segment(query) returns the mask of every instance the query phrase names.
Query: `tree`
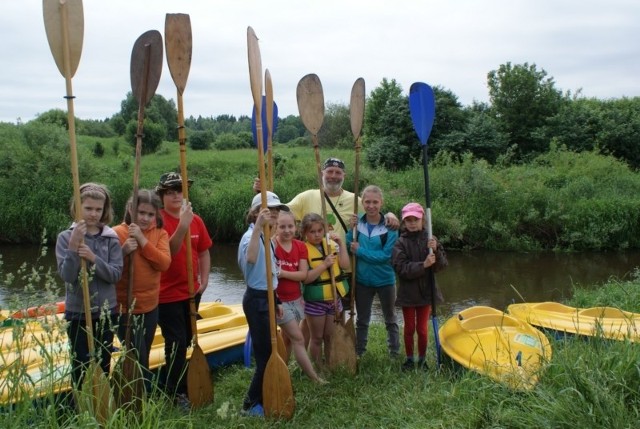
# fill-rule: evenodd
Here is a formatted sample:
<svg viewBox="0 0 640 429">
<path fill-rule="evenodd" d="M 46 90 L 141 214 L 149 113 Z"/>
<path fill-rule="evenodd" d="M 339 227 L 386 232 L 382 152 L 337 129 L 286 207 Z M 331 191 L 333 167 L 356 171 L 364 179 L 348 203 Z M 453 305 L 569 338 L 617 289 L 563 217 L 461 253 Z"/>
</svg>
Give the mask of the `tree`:
<svg viewBox="0 0 640 429">
<path fill-rule="evenodd" d="M 568 149 L 577 152 L 594 149 L 597 145 L 598 135 L 603 127 L 603 113 L 604 107 L 602 102 L 598 100 L 581 98 L 572 100 L 564 104 L 555 115 L 548 120 L 546 125 L 540 131 L 542 137 L 548 141 L 554 140 L 558 145 L 564 146 Z"/>
<path fill-rule="evenodd" d="M 177 141 L 177 110 L 174 101 L 165 99 L 162 95 L 156 94 L 151 99 L 150 103 L 145 109 L 145 120 L 150 120 L 155 123 L 163 126 L 165 133 L 162 140 Z M 127 125 L 132 120 L 137 121 L 138 111 L 138 102 L 133 96 L 131 92 L 128 92 L 125 99 L 121 103 L 121 109 L 119 114 Z M 116 114 L 112 119 L 115 119 Z"/>
<path fill-rule="evenodd" d="M 366 104 L 365 111 L 364 133 L 363 146 L 368 150 L 375 145 L 375 151 L 379 153 L 395 153 L 392 169 L 403 169 L 413 164 L 414 160 L 421 156 L 421 146 L 413 129 L 408 106 L 408 97 L 402 94 L 402 87 L 393 79 L 389 82 L 385 77 L 379 86 L 372 91 Z M 371 166 L 376 167 L 375 161 L 381 157 L 374 155 L 366 157 Z M 387 145 L 390 147 L 381 147 Z"/>
<path fill-rule="evenodd" d="M 276 133 L 274 137 L 274 141 L 281 143 L 287 143 L 299 137 L 303 137 L 306 130 L 299 116 L 290 115 L 285 118 L 279 119 L 278 126 Z"/>
<path fill-rule="evenodd" d="M 626 98 L 614 100 L 610 100 L 603 102 L 602 125 L 597 136 L 597 146 L 605 153 L 611 154 L 617 158 L 625 161 L 632 167 L 636 169 L 640 168 L 640 153 L 637 148 L 640 138 L 640 97 Z"/>
<path fill-rule="evenodd" d="M 349 107 L 343 104 L 327 103 L 323 124 L 318 134 L 319 144 L 323 147 L 331 148 L 336 147 L 351 147 L 353 140 L 350 124 Z"/>
<path fill-rule="evenodd" d="M 202 150 L 209 149 L 214 139 L 213 133 L 209 130 L 205 131 L 196 130 L 192 131 L 190 129 L 188 137 L 188 143 L 190 148 L 196 150 Z"/>
<path fill-rule="evenodd" d="M 471 153 L 477 158 L 481 158 L 491 163 L 495 162 L 499 156 L 505 152 L 508 146 L 508 137 L 498 129 L 495 119 L 485 112 L 473 112 L 462 130 L 456 130 L 451 132 L 438 140 L 439 148 L 455 154 L 457 159 L 460 161 L 465 153 Z"/>
<path fill-rule="evenodd" d="M 61 109 L 51 109 L 47 111 L 40 114 L 36 117 L 35 121 L 46 124 L 50 124 L 58 126 L 68 130 L 68 117 L 67 113 Z"/>
<path fill-rule="evenodd" d="M 166 134 L 166 131 L 163 124 L 157 123 L 149 119 L 145 119 L 143 125 L 143 134 L 141 151 L 143 155 L 156 152 L 160 146 Z M 127 126 L 125 137 L 126 140 L 134 149 L 137 143 L 137 120 L 131 120 Z"/>
<path fill-rule="evenodd" d="M 553 77 L 547 77 L 546 71 L 537 69 L 535 64 L 513 65 L 509 62 L 502 65 L 496 70 L 489 72 L 487 78 L 492 112 L 497 121 L 501 131 L 508 133 L 510 144 L 516 144 L 521 156 L 544 152 L 548 145 L 547 141 L 535 138 L 536 129 L 545 125 L 547 119 L 555 115 L 561 107 L 564 100 L 562 93 L 555 88 Z"/>
</svg>

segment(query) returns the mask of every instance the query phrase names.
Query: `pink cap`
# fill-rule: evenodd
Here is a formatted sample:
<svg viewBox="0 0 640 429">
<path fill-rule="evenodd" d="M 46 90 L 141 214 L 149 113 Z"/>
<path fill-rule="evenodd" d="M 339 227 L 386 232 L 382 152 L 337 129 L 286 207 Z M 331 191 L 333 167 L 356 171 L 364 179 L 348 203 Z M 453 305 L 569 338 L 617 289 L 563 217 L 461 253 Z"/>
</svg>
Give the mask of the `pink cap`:
<svg viewBox="0 0 640 429">
<path fill-rule="evenodd" d="M 424 216 L 424 209 L 420 204 L 416 203 L 409 203 L 403 207 L 401 213 L 402 220 L 404 220 L 406 217 L 413 216 L 421 220 Z"/>
</svg>

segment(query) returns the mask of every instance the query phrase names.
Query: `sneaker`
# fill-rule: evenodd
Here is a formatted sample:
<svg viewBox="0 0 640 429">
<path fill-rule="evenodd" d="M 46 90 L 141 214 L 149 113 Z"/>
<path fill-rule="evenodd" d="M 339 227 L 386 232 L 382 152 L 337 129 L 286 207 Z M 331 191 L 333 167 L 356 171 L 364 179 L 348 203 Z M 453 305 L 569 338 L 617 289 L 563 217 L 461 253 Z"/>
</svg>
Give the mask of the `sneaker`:
<svg viewBox="0 0 640 429">
<path fill-rule="evenodd" d="M 428 366 L 425 360 L 426 359 L 419 359 L 417 364 L 417 368 L 420 370 L 424 371 L 428 371 Z"/>
<path fill-rule="evenodd" d="M 409 371 L 414 370 L 415 366 L 414 365 L 414 361 L 411 359 L 407 359 L 402 365 L 402 370 L 405 371 Z"/>
<path fill-rule="evenodd" d="M 256 404 L 250 408 L 246 410 L 241 410 L 241 415 L 249 417 L 264 417 L 264 410 L 261 404 Z"/>
<path fill-rule="evenodd" d="M 174 398 L 174 402 L 175 406 L 181 409 L 186 412 L 189 412 L 191 409 L 191 404 L 189 400 L 187 395 L 183 393 L 178 393 Z"/>
</svg>

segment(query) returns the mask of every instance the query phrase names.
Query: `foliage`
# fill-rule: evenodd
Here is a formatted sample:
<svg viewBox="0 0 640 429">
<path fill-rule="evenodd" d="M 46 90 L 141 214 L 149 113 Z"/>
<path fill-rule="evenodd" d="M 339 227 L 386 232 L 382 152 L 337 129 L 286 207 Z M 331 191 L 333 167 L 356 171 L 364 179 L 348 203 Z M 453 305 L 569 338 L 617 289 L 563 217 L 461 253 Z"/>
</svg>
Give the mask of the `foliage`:
<svg viewBox="0 0 640 429">
<path fill-rule="evenodd" d="M 47 111 L 38 115 L 34 121 L 58 126 L 64 128 L 65 130 L 68 129 L 68 117 L 67 113 L 61 109 L 51 109 Z"/>
<path fill-rule="evenodd" d="M 177 110 L 174 101 L 165 99 L 162 95 L 156 94 L 151 99 L 151 100 L 144 110 L 145 122 L 148 120 L 162 126 L 165 133 L 161 136 L 161 140 L 177 141 Z M 118 114 L 124 121 L 127 126 L 124 133 L 128 132 L 131 120 L 137 122 L 139 107 L 136 99 L 131 92 L 128 92 L 125 99 L 121 103 L 121 109 Z"/>
<path fill-rule="evenodd" d="M 236 117 L 232 115 L 220 115 L 215 118 L 198 116 L 198 118 L 190 117 L 185 120 L 185 126 L 188 128 L 199 131 L 210 131 L 215 137 L 223 133 L 232 133 L 251 132 L 251 118 L 245 115 L 243 115 L 236 119 Z"/>
<path fill-rule="evenodd" d="M 95 157 L 100 158 L 104 155 L 105 150 L 104 147 L 100 141 L 95 142 L 93 152 L 93 153 Z"/>
<path fill-rule="evenodd" d="M 440 138 L 437 142 L 438 150 L 444 150 L 451 153 L 459 160 L 465 153 L 471 153 L 474 157 L 486 160 L 490 163 L 495 163 L 499 156 L 505 152 L 508 144 L 508 136 L 499 130 L 495 119 L 484 112 L 472 112 L 468 121 L 461 130 L 455 130 Z"/>
<path fill-rule="evenodd" d="M 407 168 L 407 160 L 411 159 L 408 148 L 399 144 L 396 138 L 392 137 L 379 137 L 369 141 L 365 156 L 367 162 L 369 166 L 379 166 L 388 171 L 393 172 Z"/>
<path fill-rule="evenodd" d="M 468 125 L 470 110 L 463 108 L 456 95 L 451 91 L 439 86 L 434 86 L 433 89 L 435 98 L 436 114 L 433 126 L 428 142 L 430 156 L 435 156 L 439 150 L 444 149 L 441 144 L 441 140 L 452 133 L 462 133 Z M 460 154 L 464 152 L 457 152 Z"/>
<path fill-rule="evenodd" d="M 450 152 L 442 151 L 429 161 L 430 186 L 434 231 L 448 248 L 469 249 L 482 248 L 504 250 L 611 250 L 640 248 L 640 177 L 615 158 L 592 152 L 575 153 L 560 147 L 552 147 L 551 152 L 536 158 L 529 164 L 499 163 L 492 165 L 469 154 L 459 158 Z M 37 233 L 46 227 L 52 242 L 57 232 L 69 225 L 68 206 L 72 188 L 65 131 L 59 127 L 30 123 L 22 126 L 11 125 L 0 127 L 0 137 L 8 142 L 0 148 L 0 190 L 7 201 L 0 213 L 1 240 L 36 243 L 39 239 Z M 195 180 L 190 196 L 197 213 L 202 216 L 217 242 L 236 242 L 244 230 L 246 203 L 253 197 L 252 184 L 258 173 L 256 149 L 204 150 L 187 154 L 189 177 Z M 96 141 L 102 141 L 105 148 L 114 145 L 120 138 L 104 139 L 80 136 L 78 141 L 80 181 L 91 180 L 107 184 L 112 193 L 115 211 L 120 215 L 131 190 L 132 156 L 106 151 L 101 159 L 93 158 L 92 149 Z M 316 164 L 309 139 L 301 138 L 301 146 L 274 145 L 275 191 L 286 202 L 303 190 L 317 188 Z M 391 172 L 363 164 L 360 168 L 359 189 L 374 183 L 385 191 L 385 209 L 397 213 L 407 201 L 424 201 L 423 163 L 416 163 L 410 168 Z M 157 152 L 144 157 L 141 166 L 140 187 L 154 188 L 161 173 L 180 170 L 179 149 L 175 143 L 164 143 Z M 347 167 L 344 189 L 353 190 L 354 150 L 331 149 L 330 153 L 322 151 L 321 157 L 336 156 L 344 160 Z M 26 129 L 33 140 L 31 148 L 24 143 Z"/>
<path fill-rule="evenodd" d="M 227 150 L 249 148 L 250 145 L 246 138 L 242 139 L 238 134 L 228 133 L 223 133 L 217 137 L 213 145 L 216 150 Z"/>
<path fill-rule="evenodd" d="M 544 69 L 538 70 L 534 64 L 513 65 L 508 61 L 497 69 L 490 71 L 487 76 L 491 109 L 501 130 L 509 135 L 509 145 L 517 144 L 522 157 L 543 152 L 547 149 L 548 141 L 534 138 L 537 128 L 542 127 L 547 119 L 555 115 L 565 101 L 561 92 L 555 88 L 554 78 L 548 77 Z"/>
<path fill-rule="evenodd" d="M 0 128 L 2 135 L 8 137 L 0 147 L 0 160 L 2 168 L 0 172 L 0 194 L 3 198 L 3 208 L 0 212 L 0 241 L 40 243 L 40 232 L 45 229 L 54 235 L 69 223 L 68 206 L 70 199 L 71 180 L 67 133 L 61 126 L 35 121 L 17 127 L 13 126 Z M 79 165 L 80 177 L 86 177 L 87 170 L 84 165 Z"/>
<path fill-rule="evenodd" d="M 318 134 L 319 146 L 328 148 L 341 147 L 349 147 L 353 146 L 353 139 L 351 131 L 349 112 L 349 107 L 341 104 L 327 103 L 323 124 Z"/>
<path fill-rule="evenodd" d="M 306 130 L 299 116 L 290 115 L 285 118 L 279 119 L 278 126 L 274 137 L 274 141 L 281 143 L 286 143 L 296 139 L 297 138 L 304 136 Z"/>
<path fill-rule="evenodd" d="M 370 158 L 367 153 L 367 159 L 371 167 L 383 164 L 370 164 L 374 160 L 389 159 L 379 154 L 391 155 L 396 150 L 396 155 L 388 162 L 394 170 L 409 168 L 421 155 L 421 147 L 413 129 L 408 106 L 408 97 L 403 95 L 401 86 L 393 78 L 390 82 L 384 77 L 380 87 L 373 90 L 366 105 L 363 146 L 367 152 L 372 147 L 375 152 Z"/>
<path fill-rule="evenodd" d="M 165 126 L 160 123 L 154 122 L 150 119 L 145 119 L 143 125 L 142 148 L 141 146 L 142 155 L 156 152 L 160 146 L 166 133 Z M 127 125 L 125 136 L 125 138 L 130 145 L 134 148 L 134 154 L 137 141 L 137 131 L 138 125 L 137 120 L 131 120 Z"/>
<path fill-rule="evenodd" d="M 202 150 L 209 149 L 214 139 L 213 133 L 209 130 L 203 131 L 196 130 L 189 132 L 188 143 L 190 148 L 196 150 Z"/>
<path fill-rule="evenodd" d="M 76 123 L 77 134 L 82 135 L 97 137 L 112 137 L 117 135 L 110 121 L 108 120 L 103 121 L 99 120 L 77 120 Z"/>
</svg>

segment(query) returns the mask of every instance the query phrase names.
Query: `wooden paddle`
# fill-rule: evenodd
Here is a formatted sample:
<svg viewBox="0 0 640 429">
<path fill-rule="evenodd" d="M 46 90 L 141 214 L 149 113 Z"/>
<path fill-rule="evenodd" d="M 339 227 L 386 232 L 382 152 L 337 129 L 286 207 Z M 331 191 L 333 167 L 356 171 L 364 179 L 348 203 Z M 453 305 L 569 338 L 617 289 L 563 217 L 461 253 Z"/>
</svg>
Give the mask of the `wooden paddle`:
<svg viewBox="0 0 640 429">
<path fill-rule="evenodd" d="M 308 74 L 301 79 L 297 86 L 297 102 L 301 119 L 306 128 L 312 136 L 313 145 L 316 163 L 322 214 L 327 240 L 328 251 L 329 230 L 326 207 L 324 187 L 323 183 L 318 141 L 318 133 L 322 125 L 324 117 L 324 99 L 322 86 L 317 74 Z M 342 322 L 342 318 L 336 310 L 334 331 L 330 339 L 328 356 L 329 360 L 328 364 L 331 369 L 341 366 L 354 374 L 356 370 L 356 363 L 355 344 Z M 335 308 L 338 308 L 338 296 L 333 268 L 329 268 Z"/>
<path fill-rule="evenodd" d="M 68 129 L 70 145 L 70 154 L 76 221 L 82 221 L 82 214 L 75 126 L 75 117 L 73 100 L 72 79 L 78 67 L 82 50 L 84 27 L 82 0 L 43 0 L 43 10 L 45 29 L 50 48 L 57 66 L 65 80 L 68 115 Z M 77 406 L 93 415 L 100 424 L 105 424 L 113 413 L 113 404 L 112 395 L 108 380 L 96 359 L 92 321 L 91 307 L 88 284 L 88 276 L 85 259 L 81 259 L 81 274 L 80 274 L 87 334 L 88 348 L 91 359 L 89 366 L 85 373 L 82 389 L 89 397 L 87 401 L 82 395 L 75 395 L 78 399 Z"/>
<path fill-rule="evenodd" d="M 168 64 L 172 78 L 177 88 L 178 120 L 178 133 L 180 152 L 180 161 L 182 181 L 182 189 L 184 201 L 188 203 L 188 180 L 186 162 L 186 136 L 184 124 L 183 94 L 190 69 L 192 54 L 192 34 L 189 14 L 166 14 L 165 27 L 165 39 Z M 193 274 L 192 250 L 190 229 L 189 227 L 185 237 L 188 285 L 190 297 L 190 320 L 193 339 L 193 348 L 187 371 L 187 391 L 189 400 L 194 409 L 213 402 L 214 390 L 210 369 L 204 353 L 198 343 L 197 320 Z"/>
<path fill-rule="evenodd" d="M 358 199 L 360 157 L 361 143 L 360 138 L 364 117 L 365 93 L 365 82 L 363 78 L 358 78 L 355 82 L 352 88 L 350 102 L 350 121 L 352 133 L 354 137 L 355 147 L 354 201 L 354 215 L 358 215 L 359 197 Z M 357 259 L 355 253 L 353 253 L 351 263 L 352 272 L 351 283 L 351 291 L 350 316 L 345 325 L 347 332 L 352 336 L 355 348 L 355 343 L 356 339 L 354 323 L 354 314 L 356 287 L 356 265 Z M 357 242 L 357 227 L 353 227 L 353 242 Z"/>
<path fill-rule="evenodd" d="M 138 103 L 138 108 L 132 202 L 130 215 L 132 223 L 137 223 L 137 216 L 139 181 L 145 107 L 153 96 L 158 85 L 161 73 L 163 57 L 162 36 L 157 30 L 151 30 L 142 34 L 136 41 L 132 50 L 130 65 L 130 76 L 132 92 Z M 125 342 L 124 340 L 125 353 L 118 365 L 114 368 L 113 377 L 116 390 L 116 400 L 120 407 L 130 408 L 136 414 L 142 410 L 142 401 L 145 394 L 144 377 L 131 339 L 132 329 L 133 292 L 135 272 L 134 267 L 135 251 L 129 254 L 129 280 L 127 292 L 127 308 Z"/>
<path fill-rule="evenodd" d="M 270 233 L 269 223 L 264 226 L 264 240 L 266 267 L 266 275 L 268 294 L 269 319 L 271 342 L 271 354 L 266 366 L 263 381 L 263 408 L 267 417 L 290 419 L 295 411 L 295 401 L 290 376 L 287 365 L 280 356 L 277 350 L 277 339 L 275 316 L 275 301 L 272 280 Z M 251 90 L 254 102 L 254 107 L 256 111 L 256 133 L 257 137 L 259 174 L 261 183 L 266 183 L 265 178 L 264 153 L 261 110 L 262 104 L 262 68 L 261 59 L 257 36 L 252 28 L 247 28 L 248 59 Z M 266 186 L 261 186 L 261 209 L 267 208 Z"/>
<path fill-rule="evenodd" d="M 267 176 L 268 190 L 273 191 L 274 187 L 272 145 L 272 140 L 274 125 L 274 111 L 273 88 L 270 71 L 266 68 L 265 73 L 265 88 L 266 104 L 265 109 L 266 113 L 267 147 Z M 286 347 L 282 336 L 282 332 L 278 329 L 277 334 L 277 346 L 278 352 L 283 360 L 287 363 L 288 357 Z"/>
</svg>

